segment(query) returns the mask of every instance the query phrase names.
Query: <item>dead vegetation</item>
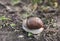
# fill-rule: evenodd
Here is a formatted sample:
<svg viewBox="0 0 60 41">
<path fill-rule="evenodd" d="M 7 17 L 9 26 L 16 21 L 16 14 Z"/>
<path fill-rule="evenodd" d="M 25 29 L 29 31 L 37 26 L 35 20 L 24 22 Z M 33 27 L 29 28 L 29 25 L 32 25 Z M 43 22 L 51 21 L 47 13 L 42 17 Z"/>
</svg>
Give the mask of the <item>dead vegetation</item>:
<svg viewBox="0 0 60 41">
<path fill-rule="evenodd" d="M 0 35 L 4 35 L 0 37 L 0 40 L 3 41 L 60 41 L 60 9 L 59 2 L 56 0 L 50 1 L 52 0 L 48 1 L 50 0 L 45 1 L 43 0 L 44 1 L 40 0 L 39 1 L 37 0 L 33 1 L 35 0 L 31 1 L 32 0 L 12 0 L 12 2 L 9 0 L 0 0 L 0 32 L 1 30 Z M 22 21 L 28 17 L 30 16 L 36 16 L 42 19 L 44 23 L 45 30 L 43 31 L 39 39 L 37 40 L 36 38 L 38 37 L 34 38 L 33 35 L 32 33 L 32 35 L 27 32 L 25 32 L 22 28 Z M 6 34 L 4 33 L 7 32 Z"/>
</svg>

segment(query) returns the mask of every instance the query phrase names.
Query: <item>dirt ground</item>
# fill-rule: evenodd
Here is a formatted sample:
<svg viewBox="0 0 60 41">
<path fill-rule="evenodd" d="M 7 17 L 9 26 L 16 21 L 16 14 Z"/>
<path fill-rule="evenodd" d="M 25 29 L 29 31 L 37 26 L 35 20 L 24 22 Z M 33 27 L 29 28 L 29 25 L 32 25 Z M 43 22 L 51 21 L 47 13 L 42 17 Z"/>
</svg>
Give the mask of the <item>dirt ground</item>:
<svg viewBox="0 0 60 41">
<path fill-rule="evenodd" d="M 0 41 L 60 41 L 60 7 L 57 8 L 55 9 L 51 8 L 48 10 L 48 12 L 45 11 L 43 11 L 41 9 L 39 9 L 39 7 L 35 11 L 32 12 L 31 8 L 30 8 L 29 3 L 31 2 L 27 0 L 26 2 L 25 0 L 22 0 L 22 2 L 20 2 L 14 5 L 11 5 L 11 0 L 0 0 Z M 42 32 L 41 36 L 39 36 L 39 39 L 36 39 L 35 37 L 33 37 L 33 35 L 32 36 L 28 36 L 28 32 L 26 32 L 22 29 L 22 21 L 28 17 L 30 16 L 36 16 L 42 19 L 42 21 L 44 22 L 44 27 L 45 27 L 44 31 Z M 3 18 L 2 20 L 1 18 Z M 8 19 L 6 19 L 7 17 Z M 50 10 L 51 9 L 51 10 Z M 3 16 L 3 17 L 2 17 Z"/>
</svg>

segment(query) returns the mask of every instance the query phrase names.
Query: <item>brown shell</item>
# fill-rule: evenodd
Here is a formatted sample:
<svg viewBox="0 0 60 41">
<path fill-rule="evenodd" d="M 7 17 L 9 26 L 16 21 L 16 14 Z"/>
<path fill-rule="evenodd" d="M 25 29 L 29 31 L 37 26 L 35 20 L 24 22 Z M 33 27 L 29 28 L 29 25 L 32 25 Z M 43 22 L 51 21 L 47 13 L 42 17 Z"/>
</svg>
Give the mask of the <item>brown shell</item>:
<svg viewBox="0 0 60 41">
<path fill-rule="evenodd" d="M 30 17 L 29 20 L 28 18 L 26 23 L 28 28 L 31 29 L 38 29 L 42 27 L 43 27 L 43 23 L 41 19 L 37 17 Z"/>
</svg>

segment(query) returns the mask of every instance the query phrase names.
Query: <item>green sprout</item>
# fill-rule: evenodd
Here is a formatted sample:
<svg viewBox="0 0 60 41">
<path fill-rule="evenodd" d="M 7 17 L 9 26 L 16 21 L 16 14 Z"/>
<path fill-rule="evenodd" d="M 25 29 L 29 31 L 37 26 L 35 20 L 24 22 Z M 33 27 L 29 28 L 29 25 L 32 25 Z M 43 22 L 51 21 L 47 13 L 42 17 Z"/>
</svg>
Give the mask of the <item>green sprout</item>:
<svg viewBox="0 0 60 41">
<path fill-rule="evenodd" d="M 17 25 L 13 23 L 9 25 L 11 26 L 12 27 L 16 26 Z"/>
<path fill-rule="evenodd" d="M 42 0 L 32 0 L 32 2 L 33 4 L 38 3 L 42 3 Z"/>
<path fill-rule="evenodd" d="M 11 0 L 12 5 L 14 5 L 20 2 L 20 0 Z"/>
<path fill-rule="evenodd" d="M 28 36 L 32 36 L 33 34 L 29 32 L 28 35 Z"/>
<path fill-rule="evenodd" d="M 30 16 L 32 14 L 24 13 L 26 14 L 22 14 L 22 18 L 26 18 Z"/>
<path fill-rule="evenodd" d="M 1 15 L 0 20 L 4 21 L 2 20 L 9 20 L 11 19 L 4 17 L 6 16 L 2 16 Z"/>
</svg>

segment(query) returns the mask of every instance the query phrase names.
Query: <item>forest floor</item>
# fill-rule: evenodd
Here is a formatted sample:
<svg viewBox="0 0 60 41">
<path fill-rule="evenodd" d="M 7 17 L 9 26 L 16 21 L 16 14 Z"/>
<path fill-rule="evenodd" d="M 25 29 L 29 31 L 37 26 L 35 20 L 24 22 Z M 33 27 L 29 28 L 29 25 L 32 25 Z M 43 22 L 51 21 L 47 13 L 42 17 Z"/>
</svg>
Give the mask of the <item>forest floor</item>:
<svg viewBox="0 0 60 41">
<path fill-rule="evenodd" d="M 11 5 L 11 1 L 9 0 L 0 0 L 0 41 L 60 41 L 60 7 L 56 8 L 49 7 L 49 9 L 47 10 L 42 10 L 39 5 L 38 5 L 37 9 L 33 9 L 33 12 L 30 4 L 28 3 L 30 2 L 26 2 L 24 3 L 23 1 L 18 3 L 14 5 Z M 34 38 L 33 35 L 31 36 L 28 35 L 28 32 L 25 32 L 22 28 L 22 24 L 23 20 L 27 18 L 28 17 L 30 16 L 36 16 L 40 18 L 41 18 L 44 23 L 44 26 L 45 28 L 41 35 L 39 39 Z"/>
</svg>

